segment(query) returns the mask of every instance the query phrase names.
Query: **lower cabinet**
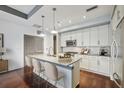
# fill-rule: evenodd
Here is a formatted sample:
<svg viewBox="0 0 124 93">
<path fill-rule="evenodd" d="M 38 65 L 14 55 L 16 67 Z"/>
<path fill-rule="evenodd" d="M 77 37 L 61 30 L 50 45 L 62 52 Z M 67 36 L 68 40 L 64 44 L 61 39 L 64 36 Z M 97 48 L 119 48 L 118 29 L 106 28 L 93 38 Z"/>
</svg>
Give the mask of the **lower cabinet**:
<svg viewBox="0 0 124 93">
<path fill-rule="evenodd" d="M 92 72 L 99 74 L 106 75 L 104 76 L 109 76 L 109 57 L 97 56 L 88 56 L 84 55 L 86 56 L 82 56 L 82 62 L 80 64 L 80 68 L 85 69 Z"/>
<path fill-rule="evenodd" d="M 80 67 L 83 68 L 88 69 L 89 63 L 88 56 L 82 56 L 82 60 L 80 64 Z"/>
<path fill-rule="evenodd" d="M 109 75 L 109 57 L 99 57 L 98 62 L 98 70 L 99 72 L 104 74 Z"/>
<path fill-rule="evenodd" d="M 97 57 L 95 56 L 89 56 L 89 65 L 88 69 L 93 71 L 97 71 L 98 70 L 98 66 L 97 63 L 98 65 L 97 61 Z"/>
</svg>

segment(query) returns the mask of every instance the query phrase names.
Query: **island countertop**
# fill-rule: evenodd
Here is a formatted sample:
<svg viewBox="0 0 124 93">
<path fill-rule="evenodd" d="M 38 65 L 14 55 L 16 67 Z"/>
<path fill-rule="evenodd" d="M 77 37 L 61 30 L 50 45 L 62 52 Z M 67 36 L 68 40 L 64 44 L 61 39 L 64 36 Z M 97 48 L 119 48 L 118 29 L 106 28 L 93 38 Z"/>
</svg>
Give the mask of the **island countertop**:
<svg viewBox="0 0 124 93">
<path fill-rule="evenodd" d="M 79 66 L 81 58 L 80 56 L 76 56 L 72 57 L 72 60 L 68 62 L 67 63 L 64 59 L 62 63 L 61 60 L 58 59 L 58 57 L 50 56 L 43 54 L 34 54 L 32 55 L 26 55 L 29 57 L 34 58 L 38 60 L 40 60 L 38 61 L 44 64 L 45 62 L 49 62 L 50 63 L 55 64 L 58 70 L 59 71 L 63 73 L 64 75 L 64 79 L 60 81 L 62 82 L 59 83 L 63 84 L 61 83 L 65 84 L 62 86 L 56 85 L 56 87 L 72 88 L 74 88 L 79 84 L 80 76 L 80 64 Z M 47 81 L 50 83 L 54 85 L 54 83 L 50 81 Z M 38 74 L 35 72 L 35 71 L 34 69 L 34 73 Z"/>
<path fill-rule="evenodd" d="M 71 61 L 65 62 L 67 61 L 63 62 L 58 59 L 58 57 L 50 56 L 43 54 L 34 54 L 32 55 L 28 55 L 29 57 L 37 59 L 43 61 L 52 63 L 57 65 L 69 67 L 74 63 L 79 61 L 81 58 L 82 57 L 76 56 L 78 57 L 73 57 L 72 56 Z"/>
</svg>

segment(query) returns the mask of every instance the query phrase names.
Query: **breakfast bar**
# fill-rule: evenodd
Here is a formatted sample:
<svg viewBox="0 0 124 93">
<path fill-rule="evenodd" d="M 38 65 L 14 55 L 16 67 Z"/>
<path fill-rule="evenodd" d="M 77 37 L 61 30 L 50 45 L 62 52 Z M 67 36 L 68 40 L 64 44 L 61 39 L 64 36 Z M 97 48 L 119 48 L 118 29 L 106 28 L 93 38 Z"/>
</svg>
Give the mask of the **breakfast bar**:
<svg viewBox="0 0 124 93">
<path fill-rule="evenodd" d="M 47 62 L 52 63 L 50 64 L 55 64 L 58 70 L 62 72 L 64 74 L 64 78 L 63 81 L 62 81 L 59 83 L 63 82 L 64 84 L 64 86 L 55 86 L 57 87 L 72 88 L 76 87 L 79 83 L 79 80 L 80 76 L 79 78 L 80 72 L 80 68 L 79 70 L 80 66 L 79 68 L 81 57 L 77 56 L 73 57 L 70 57 L 72 58 L 67 60 L 65 59 L 60 59 L 59 57 L 44 55 L 46 54 L 36 54 L 34 55 L 28 55 L 28 57 L 36 59 L 44 63 Z"/>
</svg>

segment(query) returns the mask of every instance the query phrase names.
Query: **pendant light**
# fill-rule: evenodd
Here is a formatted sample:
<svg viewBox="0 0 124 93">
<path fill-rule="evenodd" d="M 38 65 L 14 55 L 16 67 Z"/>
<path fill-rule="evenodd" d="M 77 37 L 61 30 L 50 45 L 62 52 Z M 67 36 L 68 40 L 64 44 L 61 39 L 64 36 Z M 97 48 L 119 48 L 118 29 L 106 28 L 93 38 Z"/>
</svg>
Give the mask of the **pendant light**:
<svg viewBox="0 0 124 93">
<path fill-rule="evenodd" d="M 56 29 L 55 26 L 55 16 L 56 8 L 53 8 L 53 30 L 50 32 L 53 34 L 57 34 L 58 32 L 54 29 Z"/>
<path fill-rule="evenodd" d="M 45 36 L 44 29 L 44 17 L 46 16 L 42 16 L 42 30 L 40 36 L 44 37 Z"/>
</svg>

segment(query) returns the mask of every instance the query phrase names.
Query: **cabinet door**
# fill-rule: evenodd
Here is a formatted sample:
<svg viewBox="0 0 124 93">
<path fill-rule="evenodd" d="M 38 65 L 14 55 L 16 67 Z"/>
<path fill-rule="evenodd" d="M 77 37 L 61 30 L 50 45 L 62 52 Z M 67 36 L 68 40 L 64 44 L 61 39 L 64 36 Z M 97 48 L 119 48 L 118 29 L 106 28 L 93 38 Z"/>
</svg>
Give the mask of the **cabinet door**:
<svg viewBox="0 0 124 93">
<path fill-rule="evenodd" d="M 98 28 L 96 27 L 92 28 L 91 27 L 90 36 L 90 46 L 98 46 Z"/>
<path fill-rule="evenodd" d="M 86 69 L 88 69 L 88 61 L 86 60 L 82 60 L 81 65 L 80 67 Z"/>
<path fill-rule="evenodd" d="M 99 72 L 104 74 L 109 75 L 109 58 L 107 57 L 99 57 L 98 62 L 99 68 Z"/>
<path fill-rule="evenodd" d="M 88 69 L 89 65 L 88 56 L 87 57 L 83 56 L 82 59 L 81 64 L 80 62 L 80 67 L 86 69 Z"/>
<path fill-rule="evenodd" d="M 98 66 L 97 63 L 98 65 L 97 61 L 97 57 L 95 56 L 89 56 L 89 69 L 93 71 L 98 71 Z"/>
<path fill-rule="evenodd" d="M 98 36 L 99 38 L 98 42 L 100 46 L 108 46 L 108 25 L 102 25 L 104 26 L 99 26 Z"/>
<path fill-rule="evenodd" d="M 87 29 L 88 30 L 84 30 L 86 31 L 82 33 L 82 46 L 89 46 L 90 41 L 89 37 L 90 39 L 89 34 L 89 30 Z"/>
<path fill-rule="evenodd" d="M 71 33 L 72 39 L 72 40 L 76 40 L 77 38 L 77 33 L 79 33 L 75 31 Z"/>
<path fill-rule="evenodd" d="M 71 40 L 72 38 L 72 36 L 70 32 L 66 32 L 68 33 L 65 33 L 65 37 L 66 35 L 65 39 L 67 40 Z"/>
<path fill-rule="evenodd" d="M 76 37 L 77 45 L 78 46 L 82 46 L 82 33 L 80 32 L 78 32 L 76 36 L 77 38 Z"/>
<path fill-rule="evenodd" d="M 66 45 L 66 38 L 65 34 L 62 34 L 61 37 L 61 47 L 65 47 Z"/>
</svg>

